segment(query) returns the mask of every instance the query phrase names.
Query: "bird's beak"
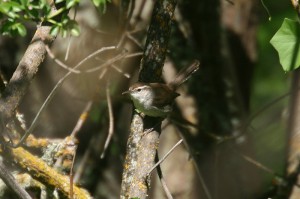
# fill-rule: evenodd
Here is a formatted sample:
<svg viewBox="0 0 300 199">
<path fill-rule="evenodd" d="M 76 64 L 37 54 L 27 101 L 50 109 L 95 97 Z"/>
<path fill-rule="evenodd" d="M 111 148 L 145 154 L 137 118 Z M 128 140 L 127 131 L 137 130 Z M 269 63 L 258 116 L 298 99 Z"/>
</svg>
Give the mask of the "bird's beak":
<svg viewBox="0 0 300 199">
<path fill-rule="evenodd" d="M 123 91 L 122 95 L 126 95 L 130 93 L 130 91 L 128 90 L 124 92 Z"/>
</svg>

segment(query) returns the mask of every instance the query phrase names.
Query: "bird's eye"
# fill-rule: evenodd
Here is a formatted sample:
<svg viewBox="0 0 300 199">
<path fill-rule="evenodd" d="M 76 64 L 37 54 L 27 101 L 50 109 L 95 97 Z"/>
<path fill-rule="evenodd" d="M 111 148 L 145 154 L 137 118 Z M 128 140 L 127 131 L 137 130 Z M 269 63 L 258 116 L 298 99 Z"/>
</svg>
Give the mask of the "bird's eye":
<svg viewBox="0 0 300 199">
<path fill-rule="evenodd" d="M 142 90 L 140 88 L 136 90 L 139 92 Z"/>
</svg>

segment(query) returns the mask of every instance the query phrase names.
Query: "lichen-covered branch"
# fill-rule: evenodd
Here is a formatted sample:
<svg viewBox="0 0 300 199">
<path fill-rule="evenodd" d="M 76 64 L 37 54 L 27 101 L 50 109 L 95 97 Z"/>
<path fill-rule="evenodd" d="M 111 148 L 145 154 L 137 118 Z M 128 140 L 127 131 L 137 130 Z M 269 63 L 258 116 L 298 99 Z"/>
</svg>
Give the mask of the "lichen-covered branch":
<svg viewBox="0 0 300 199">
<path fill-rule="evenodd" d="M 154 6 L 151 22 L 147 35 L 146 46 L 145 44 L 144 55 L 141 64 L 141 70 L 139 76 L 139 81 L 144 82 L 160 82 L 161 80 L 162 70 L 164 63 L 168 46 L 169 38 L 170 36 L 172 19 L 173 17 L 176 4 L 176 0 L 157 0 Z"/>
<path fill-rule="evenodd" d="M 121 199 L 138 197 L 136 198 L 146 198 L 150 185 L 150 180 L 148 173 L 155 162 L 156 149 L 158 148 L 161 122 L 161 119 L 157 119 L 148 117 L 142 117 L 137 113 L 135 112 L 132 120 L 129 138 L 127 144 L 127 152 L 124 164 L 124 169 L 122 178 L 121 193 Z M 171 28 L 171 24 L 176 4 L 176 0 L 157 0 L 155 3 L 150 26 L 148 32 L 146 44 L 143 57 L 141 63 L 141 69 L 139 77 L 139 82 L 161 82 L 161 76 L 168 46 Z"/>
<path fill-rule="evenodd" d="M 42 182 L 55 188 L 62 192 L 65 196 L 69 196 L 70 186 L 70 182 L 69 177 L 61 174 L 49 166 L 43 161 L 39 158 L 33 155 L 21 147 L 14 149 L 7 149 L 10 153 L 10 154 L 14 159 L 15 162 L 24 169 L 28 171 L 34 178 L 36 178 Z M 75 185 L 73 185 L 73 193 L 74 199 L 76 198 L 79 199 L 83 199 L 92 198 L 87 191 L 78 187 Z"/>
<path fill-rule="evenodd" d="M 18 197 L 22 199 L 31 199 L 31 197 L 25 190 L 25 189 L 20 186 L 17 182 L 14 177 L 11 173 L 10 174 L 7 168 L 6 168 L 2 162 L 0 162 L 0 178 L 4 181 L 7 186 L 7 187 L 11 188 Z"/>
</svg>

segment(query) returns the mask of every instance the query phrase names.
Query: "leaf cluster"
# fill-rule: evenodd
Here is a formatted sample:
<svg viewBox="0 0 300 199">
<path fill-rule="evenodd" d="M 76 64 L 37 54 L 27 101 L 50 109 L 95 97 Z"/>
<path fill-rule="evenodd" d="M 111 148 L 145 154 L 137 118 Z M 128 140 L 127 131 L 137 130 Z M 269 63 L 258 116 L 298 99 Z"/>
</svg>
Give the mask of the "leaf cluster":
<svg viewBox="0 0 300 199">
<path fill-rule="evenodd" d="M 68 31 L 71 31 L 71 34 L 76 36 L 79 35 L 79 29 L 77 23 L 73 20 L 71 20 L 67 14 L 68 10 L 79 4 L 79 0 L 69 0 L 65 1 L 65 5 L 56 11 L 52 11 L 49 3 L 45 0 L 34 1 L 28 0 L 12 0 L 8 1 L 0 1 L 0 23 L 1 27 L 0 30 L 1 34 L 5 35 L 16 36 L 25 36 L 27 32 L 25 26 L 25 22 L 34 22 L 38 23 L 47 22 L 52 24 L 51 34 L 56 35 L 61 30 L 62 35 L 66 37 Z M 59 21 L 54 17 L 61 15 L 61 17 Z M 63 0 L 56 0 L 55 3 L 61 3 Z"/>
<path fill-rule="evenodd" d="M 29 0 L 4 0 L 0 2 L 0 32 L 2 35 L 17 36 L 25 36 L 27 33 L 25 22 L 34 22 L 38 24 L 46 22 L 52 25 L 51 32 L 52 35 L 56 35 L 60 33 L 65 38 L 69 32 L 72 36 L 77 36 L 81 33 L 78 25 L 76 21 L 71 19 L 68 15 L 69 10 L 76 7 L 80 2 L 80 0 L 55 0 L 55 4 L 59 4 L 62 6 L 54 12 L 51 8 L 51 6 L 47 0 L 41 0 L 37 1 Z M 110 0 L 92 0 L 95 6 L 99 8 L 104 12 L 105 12 L 107 2 L 110 2 Z"/>
</svg>

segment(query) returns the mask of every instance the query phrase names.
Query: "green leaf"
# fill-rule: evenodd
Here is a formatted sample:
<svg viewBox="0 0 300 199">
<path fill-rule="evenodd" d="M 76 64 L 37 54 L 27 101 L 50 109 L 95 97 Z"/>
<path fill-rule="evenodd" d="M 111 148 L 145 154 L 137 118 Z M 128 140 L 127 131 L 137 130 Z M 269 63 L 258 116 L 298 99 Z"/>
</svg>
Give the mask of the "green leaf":
<svg viewBox="0 0 300 199">
<path fill-rule="evenodd" d="M 76 37 L 80 35 L 80 29 L 78 25 L 76 24 L 75 23 L 71 29 L 71 34 L 72 36 L 76 36 Z"/>
<path fill-rule="evenodd" d="M 66 4 L 67 9 L 71 9 L 69 8 L 76 6 L 79 2 L 79 0 L 67 0 L 66 3 Z"/>
<path fill-rule="evenodd" d="M 25 26 L 22 24 L 12 20 L 12 21 L 7 20 L 7 22 L 6 20 L 0 30 L 3 35 L 17 36 L 21 35 L 19 36 L 25 36 L 27 32 Z"/>
<path fill-rule="evenodd" d="M 68 34 L 68 30 L 66 29 L 61 28 L 61 34 L 63 38 L 66 38 Z"/>
<path fill-rule="evenodd" d="M 105 13 L 106 11 L 106 4 L 109 2 L 111 2 L 111 0 L 92 0 L 93 4 L 98 8 L 99 8 L 102 13 Z"/>
<path fill-rule="evenodd" d="M 20 10 L 19 8 L 19 4 L 18 4 L 14 2 L 3 2 L 5 3 L 0 3 L 0 12 L 6 15 L 10 18 L 14 18 L 13 19 L 18 17 L 18 14 L 15 13 L 15 11 L 19 11 Z M 16 6 L 15 8 L 13 7 Z"/>
<path fill-rule="evenodd" d="M 20 23 L 16 23 L 18 24 L 15 24 L 15 27 L 19 35 L 21 35 L 23 38 L 27 33 L 26 29 L 24 25 Z"/>
<path fill-rule="evenodd" d="M 270 41 L 270 42 L 279 54 L 279 59 L 284 71 L 291 71 L 299 67 L 300 65 L 300 24 L 296 21 L 289 19 L 285 18 L 283 24 Z"/>
<path fill-rule="evenodd" d="M 55 0 L 55 3 L 60 3 L 66 0 Z"/>
<path fill-rule="evenodd" d="M 53 36 L 57 36 L 59 32 L 60 28 L 59 26 L 55 25 L 53 25 L 50 30 L 50 34 Z"/>
</svg>

